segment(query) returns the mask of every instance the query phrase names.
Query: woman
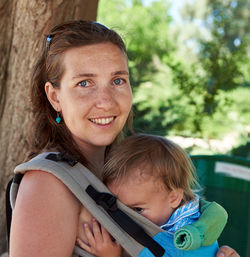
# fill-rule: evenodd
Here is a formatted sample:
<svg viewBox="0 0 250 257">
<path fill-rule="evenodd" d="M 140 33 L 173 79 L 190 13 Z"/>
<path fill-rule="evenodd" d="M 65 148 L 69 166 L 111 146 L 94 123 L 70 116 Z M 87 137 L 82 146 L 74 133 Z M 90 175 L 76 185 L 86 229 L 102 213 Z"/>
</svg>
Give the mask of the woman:
<svg viewBox="0 0 250 257">
<path fill-rule="evenodd" d="M 115 32 L 98 23 L 86 21 L 75 21 L 60 25 L 52 29 L 46 40 L 42 54 L 34 70 L 31 85 L 31 98 L 34 115 L 34 134 L 31 149 L 30 158 L 44 151 L 65 151 L 72 157 L 79 159 L 81 163 L 88 167 L 99 178 L 104 161 L 105 153 L 111 145 L 122 139 L 123 130 L 131 125 L 131 112 L 132 98 L 127 61 L 126 48 L 120 36 Z M 90 217 L 75 197 L 56 177 L 43 171 L 27 171 L 19 189 L 12 221 L 10 243 L 10 256 L 36 256 L 40 257 L 45 256 L 62 257 L 71 256 L 77 236 L 84 240 L 82 225 L 89 221 Z M 216 256 L 239 256 L 230 248 L 225 247 L 220 250 L 225 254 Z"/>
</svg>

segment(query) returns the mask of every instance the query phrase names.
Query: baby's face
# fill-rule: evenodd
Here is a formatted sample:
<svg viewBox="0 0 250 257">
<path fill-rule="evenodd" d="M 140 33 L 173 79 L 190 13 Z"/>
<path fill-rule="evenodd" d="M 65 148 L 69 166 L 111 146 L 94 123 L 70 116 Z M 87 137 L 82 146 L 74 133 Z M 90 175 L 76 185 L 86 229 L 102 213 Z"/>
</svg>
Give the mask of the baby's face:
<svg viewBox="0 0 250 257">
<path fill-rule="evenodd" d="M 128 177 L 120 182 L 111 182 L 108 186 L 111 192 L 122 202 L 129 207 L 147 218 L 157 225 L 160 226 L 166 223 L 170 217 L 173 211 L 171 205 L 170 196 L 169 198 L 170 193 L 165 187 L 163 183 L 158 179 L 151 175 L 147 174 L 141 172 L 139 168 L 134 168 L 130 173 Z"/>
</svg>

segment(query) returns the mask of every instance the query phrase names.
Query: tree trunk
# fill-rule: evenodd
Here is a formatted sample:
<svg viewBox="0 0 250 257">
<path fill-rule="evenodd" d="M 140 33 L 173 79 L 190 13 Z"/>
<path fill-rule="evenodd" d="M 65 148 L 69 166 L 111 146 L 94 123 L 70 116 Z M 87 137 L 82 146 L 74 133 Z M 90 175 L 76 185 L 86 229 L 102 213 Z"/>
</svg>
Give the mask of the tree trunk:
<svg viewBox="0 0 250 257">
<path fill-rule="evenodd" d="M 0 173 L 1 177 L 0 184 L 0 202 L 1 206 L 0 213 L 0 254 L 5 251 L 7 246 L 6 241 L 5 195 L 6 184 L 13 174 L 13 170 L 15 166 L 23 161 L 28 149 L 28 131 L 31 121 L 29 98 L 29 82 L 31 71 L 38 53 L 38 50 L 42 42 L 42 35 L 46 33 L 50 27 L 67 20 L 80 19 L 96 20 L 98 0 L 11 0 L 0 0 L 0 143 L 1 147 L 0 158 Z"/>
</svg>

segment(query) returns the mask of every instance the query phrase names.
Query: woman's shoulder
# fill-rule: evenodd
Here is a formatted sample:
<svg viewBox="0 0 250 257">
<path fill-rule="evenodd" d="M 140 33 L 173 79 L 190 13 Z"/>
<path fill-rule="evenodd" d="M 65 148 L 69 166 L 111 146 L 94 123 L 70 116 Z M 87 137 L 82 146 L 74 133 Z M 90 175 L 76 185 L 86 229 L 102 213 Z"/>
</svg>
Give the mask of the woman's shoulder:
<svg viewBox="0 0 250 257">
<path fill-rule="evenodd" d="M 27 198 L 32 197 L 30 198 L 44 199 L 48 198 L 48 201 L 53 200 L 57 201 L 59 198 L 61 203 L 64 202 L 68 202 L 74 205 L 79 203 L 78 201 L 64 183 L 51 173 L 41 170 L 29 170 L 26 171 L 19 188 L 18 195 L 21 193 L 24 194 Z"/>
<path fill-rule="evenodd" d="M 11 244 L 12 251 L 17 253 L 20 249 L 24 249 L 29 256 L 40 251 L 46 251 L 45 256 L 68 256 L 71 254 L 65 255 L 65 252 L 71 252 L 75 241 L 78 225 L 78 220 L 80 209 L 80 204 L 74 196 L 63 183 L 52 174 L 39 170 L 30 170 L 25 173 L 19 188 L 13 215 L 11 230 Z M 62 255 L 54 255 L 55 248 Z M 29 237 L 32 233 L 33 237 Z"/>
<path fill-rule="evenodd" d="M 18 197 L 20 193 L 25 193 L 27 198 L 31 197 L 34 199 L 35 197 L 39 199 L 47 196 L 51 199 L 57 200 L 56 197 L 60 198 L 60 202 L 67 201 L 72 204 L 79 203 L 79 202 L 73 194 L 64 183 L 67 179 L 67 172 L 69 168 L 66 163 L 62 161 L 58 162 L 58 155 L 60 155 L 60 152 L 45 151 L 44 151 L 30 159 L 22 163 L 15 167 L 14 172 L 16 174 L 23 174 L 18 190 Z M 65 197 L 60 197 L 63 195 Z"/>
</svg>

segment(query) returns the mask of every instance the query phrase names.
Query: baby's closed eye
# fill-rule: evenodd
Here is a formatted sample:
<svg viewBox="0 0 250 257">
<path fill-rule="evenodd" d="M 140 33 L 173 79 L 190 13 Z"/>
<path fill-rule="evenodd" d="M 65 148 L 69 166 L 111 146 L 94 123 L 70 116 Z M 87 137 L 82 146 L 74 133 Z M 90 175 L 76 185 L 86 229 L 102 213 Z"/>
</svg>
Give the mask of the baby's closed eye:
<svg viewBox="0 0 250 257">
<path fill-rule="evenodd" d="M 141 214 L 144 210 L 143 208 L 139 207 L 133 207 L 132 209 L 136 212 Z"/>
</svg>

